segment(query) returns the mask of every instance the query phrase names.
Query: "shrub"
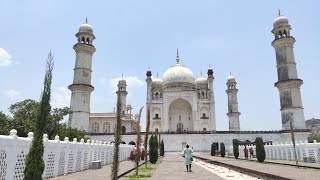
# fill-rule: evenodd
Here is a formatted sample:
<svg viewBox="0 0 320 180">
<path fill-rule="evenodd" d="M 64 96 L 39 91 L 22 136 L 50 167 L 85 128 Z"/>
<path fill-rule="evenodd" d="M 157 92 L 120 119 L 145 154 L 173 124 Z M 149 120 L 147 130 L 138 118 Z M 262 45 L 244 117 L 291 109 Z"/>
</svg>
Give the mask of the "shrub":
<svg viewBox="0 0 320 180">
<path fill-rule="evenodd" d="M 256 155 L 259 163 L 260 161 L 260 163 L 264 162 L 266 155 L 265 151 L 262 137 L 257 137 L 255 142 L 256 144 Z"/>
<path fill-rule="evenodd" d="M 153 135 L 152 135 L 149 140 L 149 155 L 150 163 L 155 164 L 158 158 L 158 151 L 156 147 L 157 147 L 156 143 L 155 140 L 156 142 L 156 137 Z"/>
<path fill-rule="evenodd" d="M 160 156 L 164 156 L 164 144 L 162 139 L 160 147 Z"/>
<path fill-rule="evenodd" d="M 224 143 L 220 143 L 221 151 L 221 157 L 225 157 L 225 147 Z"/>
<path fill-rule="evenodd" d="M 211 156 L 215 156 L 215 152 L 216 148 L 214 144 L 212 144 L 211 147 Z"/>
<path fill-rule="evenodd" d="M 239 140 L 235 139 L 233 139 L 233 152 L 235 159 L 238 159 L 239 155 Z"/>
</svg>

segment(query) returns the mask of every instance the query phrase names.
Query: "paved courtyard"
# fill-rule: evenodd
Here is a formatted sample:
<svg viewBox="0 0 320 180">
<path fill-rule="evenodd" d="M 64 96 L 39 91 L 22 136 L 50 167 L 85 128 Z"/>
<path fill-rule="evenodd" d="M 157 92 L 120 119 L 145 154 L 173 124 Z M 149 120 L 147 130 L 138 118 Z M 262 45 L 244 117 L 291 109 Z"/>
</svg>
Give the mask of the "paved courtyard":
<svg viewBox="0 0 320 180">
<path fill-rule="evenodd" d="M 82 172 L 79 172 L 63 176 L 52 178 L 52 180 L 107 180 L 112 178 L 110 178 L 111 172 L 111 166 L 110 164 L 108 165 L 102 166 L 102 168 L 97 170 L 86 170 Z M 120 164 L 119 168 L 119 172 L 118 175 L 119 175 L 130 169 L 132 169 L 134 166 L 132 162 L 130 161 L 122 161 Z"/>
<path fill-rule="evenodd" d="M 221 180 L 222 178 L 207 170 L 194 163 L 192 163 L 192 172 L 183 172 L 185 171 L 185 167 L 183 161 L 184 159 L 178 154 L 167 154 L 160 165 L 157 168 L 151 179 L 152 180 L 192 180 Z"/>
</svg>

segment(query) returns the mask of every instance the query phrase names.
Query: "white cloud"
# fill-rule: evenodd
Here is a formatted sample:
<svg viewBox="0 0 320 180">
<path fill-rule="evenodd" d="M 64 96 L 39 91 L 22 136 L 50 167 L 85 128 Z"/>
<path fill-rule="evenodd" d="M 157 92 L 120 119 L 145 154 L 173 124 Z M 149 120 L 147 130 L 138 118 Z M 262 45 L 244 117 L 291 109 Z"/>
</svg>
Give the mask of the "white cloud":
<svg viewBox="0 0 320 180">
<path fill-rule="evenodd" d="M 0 49 L 0 67 L 3 66 L 7 66 L 11 64 L 12 64 L 12 57 L 5 49 L 1 48 Z"/>
<path fill-rule="evenodd" d="M 71 93 L 68 88 L 63 87 L 59 87 L 52 93 L 52 97 L 51 106 L 54 108 L 58 108 L 69 107 L 70 105 Z"/>
<path fill-rule="evenodd" d="M 143 86 L 145 84 L 144 81 L 140 80 L 138 77 L 134 76 L 129 76 L 125 77 L 119 77 L 110 79 L 109 82 L 112 87 L 112 92 L 116 92 L 117 90 L 117 85 L 119 80 L 124 79 L 126 80 L 128 88 L 129 89 Z"/>
<path fill-rule="evenodd" d="M 7 90 L 4 92 L 7 97 L 12 98 L 19 98 L 21 94 L 21 92 L 13 89 L 9 89 L 11 90 Z"/>
</svg>

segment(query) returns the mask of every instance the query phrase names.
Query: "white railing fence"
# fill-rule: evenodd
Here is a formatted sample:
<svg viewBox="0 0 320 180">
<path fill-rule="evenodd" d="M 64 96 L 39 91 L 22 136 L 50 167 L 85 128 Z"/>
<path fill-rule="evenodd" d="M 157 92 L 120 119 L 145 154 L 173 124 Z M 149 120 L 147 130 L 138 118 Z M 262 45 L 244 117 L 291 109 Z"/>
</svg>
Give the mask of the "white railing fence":
<svg viewBox="0 0 320 180">
<path fill-rule="evenodd" d="M 44 133 L 43 139 L 45 148 L 44 153 L 45 170 L 42 176 L 45 179 L 81 171 L 89 169 L 91 165 L 91 161 L 101 160 L 103 165 L 110 164 L 113 160 L 113 150 L 114 148 L 112 144 L 107 144 L 106 142 L 89 140 L 86 143 L 82 138 L 79 143 L 75 137 L 71 142 L 67 136 L 63 141 L 59 141 L 59 136 L 55 136 L 55 140 L 48 140 L 47 135 Z M 17 136 L 17 130 L 11 130 L 9 136 L 0 135 L 0 180 L 9 180 L 13 179 L 18 180 L 23 180 L 24 176 L 25 162 L 26 156 L 28 153 L 31 142 L 32 144 L 33 133 L 29 132 L 26 138 Z M 130 145 L 120 145 L 119 161 L 127 160 L 133 147 Z"/>
<path fill-rule="evenodd" d="M 264 145 L 265 150 L 266 154 L 266 159 L 295 161 L 293 144 L 285 142 L 285 143 L 279 142 L 281 143 L 270 144 Z M 296 142 L 296 147 L 297 157 L 299 161 L 306 161 L 308 158 L 308 162 L 320 162 L 320 143 L 316 143 L 315 139 L 313 143 L 308 143 L 307 141 L 303 142 L 302 141 L 298 142 Z M 244 150 L 245 146 L 241 145 L 240 147 L 239 145 L 239 157 L 245 158 Z M 248 153 L 250 148 L 252 148 L 254 152 L 254 155 L 256 155 L 256 146 L 252 145 L 247 145 Z M 229 149 L 229 153 L 233 153 L 233 148 L 232 145 Z M 250 152 L 248 156 L 250 157 Z"/>
</svg>

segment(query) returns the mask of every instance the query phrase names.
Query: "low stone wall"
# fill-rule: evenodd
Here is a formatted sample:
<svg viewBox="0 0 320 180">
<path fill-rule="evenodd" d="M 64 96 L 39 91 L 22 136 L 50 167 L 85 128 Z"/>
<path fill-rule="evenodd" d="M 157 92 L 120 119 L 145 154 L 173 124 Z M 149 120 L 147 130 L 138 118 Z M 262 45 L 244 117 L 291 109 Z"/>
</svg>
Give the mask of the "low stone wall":
<svg viewBox="0 0 320 180">
<path fill-rule="evenodd" d="M 266 154 L 266 159 L 295 161 L 293 144 L 285 142 L 285 143 L 279 142 L 281 143 L 274 143 L 273 145 L 269 144 L 264 146 Z M 297 157 L 299 161 L 304 161 L 304 158 L 310 158 L 312 162 L 320 162 L 320 144 L 315 141 L 312 143 L 308 143 L 306 140 L 305 142 L 299 141 L 301 142 L 296 142 L 296 147 Z M 240 147 L 239 145 L 239 157 L 245 158 L 244 150 L 245 146 L 241 145 Z M 247 147 L 249 153 L 249 149 L 251 148 L 254 150 L 254 154 L 256 157 L 256 146 L 252 145 L 252 146 L 249 145 L 245 147 Z M 233 147 L 231 146 L 229 150 L 229 152 L 233 153 Z M 250 157 L 250 152 L 248 156 Z"/>
<path fill-rule="evenodd" d="M 54 140 L 48 140 L 46 133 L 43 137 L 45 150 L 44 151 L 44 155 L 45 169 L 42 178 L 47 179 L 84 170 L 89 169 L 91 165 L 91 161 L 101 160 L 103 165 L 110 164 L 113 160 L 113 152 L 114 146 L 101 141 L 92 141 L 88 140 L 86 144 L 82 138 L 78 143 L 76 138 L 71 142 L 68 137 L 63 140 L 65 141 L 60 141 L 57 135 Z M 27 138 L 17 136 L 17 130 L 11 130 L 9 136 L 0 135 L 0 179 L 3 180 L 8 179 L 23 180 L 24 176 L 23 172 L 25 168 L 25 160 L 31 144 L 33 136 L 32 132 L 29 133 Z M 130 145 L 120 145 L 119 161 L 127 160 L 133 147 Z"/>
</svg>

